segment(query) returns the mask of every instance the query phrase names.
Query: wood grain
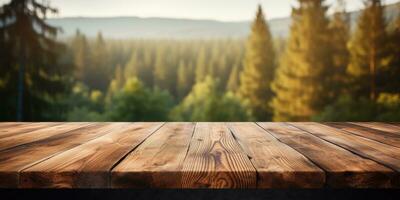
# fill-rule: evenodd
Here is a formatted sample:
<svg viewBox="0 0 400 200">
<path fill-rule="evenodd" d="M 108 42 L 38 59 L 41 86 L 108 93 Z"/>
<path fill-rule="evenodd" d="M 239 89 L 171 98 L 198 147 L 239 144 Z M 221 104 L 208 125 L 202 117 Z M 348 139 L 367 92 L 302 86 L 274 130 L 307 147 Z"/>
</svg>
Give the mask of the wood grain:
<svg viewBox="0 0 400 200">
<path fill-rule="evenodd" d="M 50 137 L 40 141 L 25 144 L 0 152 L 0 187 L 4 187 L 13 188 L 18 187 L 20 171 L 66 150 L 85 143 L 90 140 L 108 133 L 115 129 L 123 128 L 123 124 L 117 123 L 110 124 L 108 123 L 95 123 L 88 126 L 68 132 Z"/>
<path fill-rule="evenodd" d="M 323 186 L 325 181 L 325 175 L 323 171 L 312 163 L 311 161 L 287 145 L 278 141 L 278 140 L 254 123 L 228 123 L 229 127 L 240 144 L 249 157 L 258 174 L 258 179 L 257 188 L 318 188 Z"/>
<path fill-rule="evenodd" d="M 30 124 L 32 123 L 17 122 L 0 122 L 0 129 L 12 127 L 16 127 L 24 124 Z"/>
<path fill-rule="evenodd" d="M 0 127 L 0 139 L 12 136 L 14 136 L 25 133 L 37 130 L 54 126 L 59 125 L 61 124 L 59 123 L 18 123 L 18 125 L 9 126 L 5 127 Z"/>
<path fill-rule="evenodd" d="M 338 129 L 321 124 L 315 123 L 309 122 L 311 123 L 289 123 L 297 127 L 323 139 L 353 152 L 357 154 L 375 161 L 393 169 L 393 170 L 400 171 L 400 149 L 395 147 L 371 140 L 367 138 L 355 135 Z"/>
<path fill-rule="evenodd" d="M 396 173 L 392 170 L 381 165 L 371 160 L 363 158 L 344 149 L 331 143 L 325 141 L 309 133 L 284 123 L 259 123 L 259 125 L 276 137 L 282 142 L 290 146 L 307 157 L 320 167 L 325 170 L 327 174 L 326 179 L 326 186 L 336 188 L 384 188 L 393 187 L 392 183 L 394 180 Z"/>
<path fill-rule="evenodd" d="M 257 180 L 255 168 L 252 166 L 251 162 L 231 134 L 229 130 L 224 123 L 197 123 L 193 137 L 190 143 L 190 147 L 183 166 L 183 175 L 182 188 L 255 188 Z"/>
<path fill-rule="evenodd" d="M 396 147 L 399 127 L 393 124 L 371 122 L 365 123 L 336 123 L 330 126 L 324 124 L 307 122 L 300 123 L 206 123 L 142 123 L 23 123 L 6 122 L 0 124 L 0 188 L 178 188 L 346 188 L 400 188 L 400 147 Z"/>
<path fill-rule="evenodd" d="M 22 134 L 17 134 L 13 136 L 2 138 L 0 140 L 0 151 L 20 145 L 27 143 L 31 143 L 32 142 L 41 140 L 55 135 L 60 134 L 80 128 L 86 126 L 90 125 L 90 123 L 71 123 L 67 124 L 63 124 L 46 128 L 41 128 L 41 129 Z"/>
<path fill-rule="evenodd" d="M 189 145 L 195 125 L 194 123 L 168 123 L 160 129 L 145 141 L 112 170 L 112 188 L 181 188 L 182 172 L 182 167 Z"/>
<path fill-rule="evenodd" d="M 358 125 L 349 123 L 327 123 L 325 124 L 336 128 L 342 130 L 346 131 L 350 133 L 364 137 L 383 143 L 397 147 L 400 147 L 400 134 L 398 134 L 387 132 L 382 131 Z"/>
<path fill-rule="evenodd" d="M 395 125 L 386 123 L 372 122 L 359 122 L 357 123 L 352 123 L 354 124 L 366 127 L 373 129 L 374 129 L 387 132 L 396 134 L 400 134 L 400 127 Z"/>
<path fill-rule="evenodd" d="M 28 188 L 105 188 L 109 187 L 110 170 L 126 155 L 136 147 L 144 140 L 160 127 L 164 123 L 127 123 L 124 127 L 117 129 L 113 129 L 112 132 L 81 145 L 66 151 L 37 164 L 21 172 L 20 175 L 21 187 Z"/>
</svg>

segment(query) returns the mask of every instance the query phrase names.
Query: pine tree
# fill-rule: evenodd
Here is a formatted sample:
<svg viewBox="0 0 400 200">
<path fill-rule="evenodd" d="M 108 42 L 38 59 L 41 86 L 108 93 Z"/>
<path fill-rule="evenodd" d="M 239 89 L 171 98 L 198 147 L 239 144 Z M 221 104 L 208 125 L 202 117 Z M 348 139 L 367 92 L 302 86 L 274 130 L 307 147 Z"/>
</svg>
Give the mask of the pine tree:
<svg viewBox="0 0 400 200">
<path fill-rule="evenodd" d="M 389 31 L 388 51 L 389 53 L 389 64 L 387 69 L 382 72 L 385 76 L 381 76 L 379 82 L 384 87 L 384 91 L 390 93 L 400 93 L 400 55 L 400 18 L 400 14 L 398 14 L 397 18 L 390 24 Z M 399 8 L 400 10 L 400 5 Z"/>
<path fill-rule="evenodd" d="M 71 50 L 74 58 L 75 72 L 75 76 L 79 81 L 83 81 L 87 75 L 87 71 L 90 67 L 90 52 L 89 45 L 87 41 L 86 36 L 83 34 L 78 30 L 77 29 L 75 37 L 73 38 Z"/>
<path fill-rule="evenodd" d="M 330 37 L 330 43 L 332 59 L 332 63 L 331 76 L 328 76 L 330 82 L 328 85 L 330 93 L 331 98 L 334 99 L 338 98 L 344 92 L 346 83 L 347 82 L 346 71 L 349 60 L 349 52 L 347 48 L 347 44 L 350 36 L 350 25 L 348 13 L 346 11 L 346 6 L 344 0 L 337 0 L 338 2 L 333 18 L 329 25 Z"/>
<path fill-rule="evenodd" d="M 190 80 L 190 76 L 191 78 L 189 71 L 190 70 L 188 66 L 186 66 L 185 62 L 182 60 L 181 60 L 178 67 L 177 73 L 177 85 L 176 83 L 178 98 L 180 100 L 187 95 L 191 88 L 190 87 L 191 85 Z"/>
<path fill-rule="evenodd" d="M 196 74 L 195 72 L 196 79 L 196 83 L 201 82 L 204 80 L 207 75 L 207 68 L 206 55 L 206 51 L 204 47 L 202 48 L 201 48 L 199 53 L 197 57 L 196 66 Z"/>
<path fill-rule="evenodd" d="M 239 87 L 239 81 L 240 83 L 239 76 L 239 66 L 236 64 L 231 71 L 227 84 L 226 90 L 231 92 L 234 93 L 236 92 Z"/>
<path fill-rule="evenodd" d="M 355 85 L 354 89 L 354 93 L 363 96 L 369 96 L 371 100 L 375 100 L 377 97 L 377 87 L 376 82 L 377 74 L 381 71 L 384 66 L 385 58 L 386 38 L 387 36 L 385 31 L 386 27 L 386 24 L 383 13 L 383 8 L 380 0 L 369 0 L 365 2 L 366 6 L 358 20 L 356 29 L 349 43 L 349 50 L 351 55 L 350 59 L 350 63 L 347 70 L 350 76 L 352 76 L 352 84 Z"/>
<path fill-rule="evenodd" d="M 112 68 L 108 65 L 110 65 L 109 61 L 107 45 L 103 37 L 101 32 L 98 33 L 98 34 L 92 50 L 92 65 L 90 71 L 90 76 L 88 76 L 87 84 L 92 88 L 94 89 L 98 89 L 102 91 L 106 90 L 108 86 L 108 84 L 112 77 Z"/>
<path fill-rule="evenodd" d="M 139 70 L 140 63 L 139 56 L 138 58 L 138 53 L 137 51 L 133 51 L 129 60 L 125 66 L 124 71 L 124 75 L 126 80 L 133 77 L 142 77 L 140 73 L 140 68 Z"/>
<path fill-rule="evenodd" d="M 1 97 L 0 120 L 15 120 L 14 115 L 18 121 L 23 121 L 46 120 L 46 116 L 51 115 L 51 105 L 54 105 L 54 99 L 67 91 L 68 88 L 66 84 L 65 77 L 72 71 L 71 68 L 62 66 L 57 63 L 58 58 L 64 48 L 64 46 L 56 41 L 56 37 L 59 29 L 46 23 L 47 15 L 57 13 L 57 10 L 36 0 L 11 0 L 10 2 L 3 5 L 0 10 L 0 49 L 7 51 L 7 54 L 2 54 L 2 58 L 6 58 L 5 65 L 1 66 L 2 77 L 6 77 L 1 81 L 4 89 L 1 92 Z M 63 111 L 59 107 L 58 112 Z M 61 115 L 55 114 L 58 118 Z"/>
<path fill-rule="evenodd" d="M 108 102 L 109 103 L 112 97 L 120 91 L 124 86 L 126 81 L 124 80 L 128 80 L 130 78 L 137 78 L 135 77 L 130 77 L 127 79 L 125 78 L 123 69 L 122 69 L 121 65 L 117 65 L 117 66 L 115 69 L 114 77 L 111 81 L 107 91 L 106 102 Z"/>
<path fill-rule="evenodd" d="M 270 120 L 272 112 L 269 103 L 273 97 L 273 93 L 270 88 L 274 76 L 276 64 L 275 59 L 275 53 L 273 48 L 272 37 L 268 26 L 266 23 L 261 6 L 259 5 L 255 21 L 253 23 L 250 37 L 249 37 L 246 48 L 246 52 L 244 64 L 244 68 L 240 76 L 240 86 L 238 94 L 241 98 L 249 102 L 252 111 L 257 120 Z"/>
<path fill-rule="evenodd" d="M 329 45 L 328 25 L 329 21 L 326 16 L 327 7 L 324 4 L 324 0 L 299 0 L 299 7 L 292 10 L 292 23 L 290 36 L 286 45 L 286 49 L 278 67 L 275 79 L 272 85 L 273 91 L 275 91 L 276 95 L 271 104 L 274 110 L 274 121 L 307 121 L 324 107 L 327 101 L 326 84 L 325 80 L 330 76 L 331 64 Z"/>
</svg>

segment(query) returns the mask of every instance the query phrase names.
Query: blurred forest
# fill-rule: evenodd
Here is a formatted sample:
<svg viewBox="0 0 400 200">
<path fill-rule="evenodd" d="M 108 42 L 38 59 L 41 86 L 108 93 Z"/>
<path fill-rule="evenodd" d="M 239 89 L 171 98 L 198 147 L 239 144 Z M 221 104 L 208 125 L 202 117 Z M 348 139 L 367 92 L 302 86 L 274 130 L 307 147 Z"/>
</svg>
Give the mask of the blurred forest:
<svg viewBox="0 0 400 200">
<path fill-rule="evenodd" d="M 77 29 L 75 36 L 62 41 L 57 39 L 58 28 L 48 25 L 45 20 L 49 14 L 56 13 L 56 9 L 33 0 L 13 0 L 0 8 L 0 121 L 286 121 L 400 121 L 400 15 L 390 20 L 384 17 L 384 7 L 380 0 L 365 0 L 365 7 L 358 19 L 356 27 L 351 30 L 344 2 L 339 0 L 333 15 L 327 15 L 328 9 L 324 0 L 298 0 L 300 6 L 293 8 L 290 34 L 288 38 L 273 38 L 261 7 L 257 11 L 248 38 L 236 39 L 130 39 L 120 40 L 103 38 L 101 32 L 94 38 L 88 38 Z"/>
</svg>

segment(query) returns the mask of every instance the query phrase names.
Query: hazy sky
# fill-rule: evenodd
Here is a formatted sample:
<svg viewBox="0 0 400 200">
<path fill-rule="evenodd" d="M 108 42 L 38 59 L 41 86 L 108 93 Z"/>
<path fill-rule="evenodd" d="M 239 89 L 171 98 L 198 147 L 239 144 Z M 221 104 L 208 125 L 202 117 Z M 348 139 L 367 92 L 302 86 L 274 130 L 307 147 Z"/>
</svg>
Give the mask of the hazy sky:
<svg viewBox="0 0 400 200">
<path fill-rule="evenodd" d="M 290 15 L 291 10 L 291 6 L 296 5 L 297 0 L 47 0 L 54 6 L 59 8 L 60 12 L 58 17 L 75 16 L 90 16 L 94 17 L 105 16 L 128 16 L 151 17 L 191 18 L 192 19 L 213 19 L 225 21 L 236 21 L 252 19 L 255 14 L 257 4 L 261 3 L 268 18 L 286 17 Z M 363 0 L 346 0 L 347 4 L 348 10 L 353 10 L 361 8 Z M 398 2 L 400 0 L 383 0 L 388 3 Z M 335 0 L 326 0 L 327 4 L 334 4 Z M 0 0 L 0 3 L 7 2 L 11 0 Z"/>
</svg>

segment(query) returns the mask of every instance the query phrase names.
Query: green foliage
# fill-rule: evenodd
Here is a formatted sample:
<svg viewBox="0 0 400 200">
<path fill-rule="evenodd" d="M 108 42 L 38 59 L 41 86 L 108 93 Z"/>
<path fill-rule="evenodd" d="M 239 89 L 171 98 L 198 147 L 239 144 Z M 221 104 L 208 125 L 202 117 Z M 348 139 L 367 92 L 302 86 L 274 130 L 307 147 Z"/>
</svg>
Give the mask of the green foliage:
<svg viewBox="0 0 400 200">
<path fill-rule="evenodd" d="M 150 90 L 144 87 L 142 83 L 136 78 L 131 78 L 126 81 L 126 83 L 122 89 L 122 90 L 117 93 L 111 100 L 107 107 L 106 115 L 109 120 L 114 121 L 163 121 L 167 120 L 169 110 L 171 102 L 171 98 L 169 94 L 165 92 L 158 90 Z"/>
<path fill-rule="evenodd" d="M 252 31 L 247 43 L 244 64 L 244 68 L 240 76 L 240 87 L 237 94 L 243 99 L 249 102 L 249 104 L 256 119 L 262 121 L 271 120 L 272 111 L 269 104 L 273 96 L 270 86 L 274 76 L 276 64 L 275 59 L 275 54 L 272 37 L 268 27 L 265 21 L 261 6 L 259 6 L 255 21 L 253 22 Z"/>
<path fill-rule="evenodd" d="M 27 5 L 33 1 L 13 1 L 0 9 L 0 55 L 4 59 L 0 59 L 0 121 L 16 120 L 18 92 L 23 91 L 24 120 L 35 121 L 163 121 L 167 120 L 186 121 L 247 121 L 251 120 L 270 121 L 272 116 L 275 121 L 300 121 L 313 119 L 321 121 L 399 121 L 400 67 L 400 16 L 387 27 L 383 15 L 383 9 L 379 0 L 366 0 L 366 9 L 360 17 L 354 32 L 350 31 L 347 15 L 342 5 L 331 18 L 326 16 L 327 7 L 322 0 L 299 0 L 299 7 L 293 9 L 290 38 L 272 38 L 260 6 L 247 39 L 155 40 L 144 39 L 122 40 L 104 39 L 100 32 L 96 38 L 87 38 L 78 31 L 74 37 L 66 40 L 67 52 L 64 46 L 55 40 L 57 29 L 46 25 L 41 17 L 35 19 L 34 12 L 25 13 L 39 8 Z M 16 20 L 13 26 L 1 26 L 5 21 L 12 24 L 16 12 L 32 20 Z M 32 27 L 38 21 L 38 29 Z M 45 31 L 43 35 L 37 31 Z"/>
<path fill-rule="evenodd" d="M 207 76 L 203 82 L 197 83 L 187 97 L 183 100 L 181 104 L 174 109 L 171 114 L 171 118 L 176 121 L 246 121 L 252 119 L 250 115 L 245 108 L 241 103 L 232 93 L 228 93 L 224 95 L 219 94 L 217 91 L 218 83 L 214 79 L 209 76 Z"/>
<path fill-rule="evenodd" d="M 66 102 L 69 107 L 70 108 L 65 117 L 67 121 L 72 121 L 76 122 L 83 121 L 106 121 L 106 120 L 102 113 L 103 109 L 104 101 L 102 92 L 98 90 L 90 91 L 89 88 L 82 83 L 78 83 L 73 86 L 72 92 Z"/>
<path fill-rule="evenodd" d="M 323 112 L 315 116 L 313 119 L 317 121 L 400 121 L 400 94 L 381 94 L 376 102 L 364 97 L 356 98 L 349 96 L 342 96 L 338 101 L 331 105 L 327 106 Z"/>
<path fill-rule="evenodd" d="M 1 56 L 0 67 L 0 106 L 0 120 L 15 121 L 46 121 L 59 120 L 60 112 L 64 112 L 65 108 L 62 102 L 65 94 L 68 93 L 72 68 L 70 63 L 59 63 L 60 57 L 64 52 L 64 45 L 55 40 L 59 29 L 46 23 L 45 19 L 48 14 L 55 14 L 57 10 L 42 3 L 35 0 L 26 1 L 16 0 L 12 0 L 0 7 L 0 52 Z"/>
<path fill-rule="evenodd" d="M 227 83 L 226 88 L 227 91 L 235 93 L 238 90 L 240 82 L 239 77 L 240 77 L 239 72 L 239 66 L 237 65 L 235 65 L 232 70 L 229 76 L 229 78 Z"/>
<path fill-rule="evenodd" d="M 291 32 L 287 43 L 285 52 L 280 61 L 272 88 L 276 95 L 271 104 L 274 110 L 274 121 L 306 121 L 321 110 L 328 100 L 329 96 L 326 89 L 329 82 L 325 77 L 329 77 L 331 70 L 331 60 L 329 47 L 329 31 L 328 26 L 329 22 L 326 13 L 327 8 L 324 4 L 324 0 L 299 0 L 300 7 L 293 10 Z"/>
</svg>

